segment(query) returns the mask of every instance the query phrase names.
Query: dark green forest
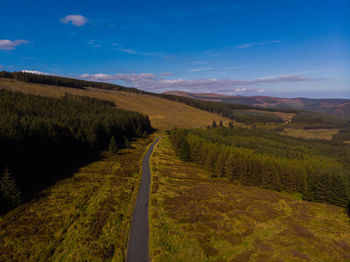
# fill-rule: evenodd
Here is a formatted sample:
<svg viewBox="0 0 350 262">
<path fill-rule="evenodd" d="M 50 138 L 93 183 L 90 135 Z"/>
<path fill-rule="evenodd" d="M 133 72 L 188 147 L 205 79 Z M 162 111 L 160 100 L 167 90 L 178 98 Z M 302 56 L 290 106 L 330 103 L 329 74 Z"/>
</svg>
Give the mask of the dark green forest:
<svg viewBox="0 0 350 262">
<path fill-rule="evenodd" d="M 344 207 L 348 204 L 350 193 L 350 147 L 341 143 L 336 143 L 325 141 L 299 139 L 276 134 L 263 129 L 229 128 L 218 128 L 206 129 L 173 129 L 170 133 L 170 138 L 176 152 L 182 160 L 194 162 L 210 171 L 213 177 L 225 177 L 245 185 L 256 186 L 278 191 L 300 192 L 305 200 L 329 203 Z"/>
<path fill-rule="evenodd" d="M 0 90 L 0 169 L 1 173 L 0 186 L 1 191 L 0 198 L 1 213 L 15 206 L 16 201 L 10 198 L 6 188 L 13 188 L 10 190 L 14 196 L 20 191 L 23 200 L 29 199 L 37 192 L 51 183 L 61 178 L 62 173 L 70 173 L 69 169 L 77 166 L 82 161 L 98 157 L 100 151 L 109 149 L 115 153 L 121 148 L 128 146 L 131 139 L 143 136 L 153 131 L 148 117 L 139 113 L 119 109 L 111 102 L 91 98 L 68 95 L 57 99 Z M 54 172 L 64 168 L 66 172 Z"/>
<path fill-rule="evenodd" d="M 342 128 L 346 127 L 350 127 L 349 123 L 350 123 L 347 119 L 340 117 L 332 115 L 321 113 L 309 111 L 300 111 L 294 116 L 293 116 L 292 120 L 289 124 L 288 122 L 288 127 L 295 128 L 314 129 L 321 128 L 336 128 L 340 127 Z"/>
</svg>

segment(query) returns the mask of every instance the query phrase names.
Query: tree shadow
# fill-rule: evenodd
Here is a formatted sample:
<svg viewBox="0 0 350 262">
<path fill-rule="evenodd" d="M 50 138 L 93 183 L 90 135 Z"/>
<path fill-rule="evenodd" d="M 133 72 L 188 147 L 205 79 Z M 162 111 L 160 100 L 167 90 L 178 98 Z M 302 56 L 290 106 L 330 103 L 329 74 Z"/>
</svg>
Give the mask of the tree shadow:
<svg viewBox="0 0 350 262">
<path fill-rule="evenodd" d="M 46 195 L 42 191 L 52 185 L 61 180 L 71 177 L 82 167 L 88 165 L 88 164 L 102 159 L 103 155 L 99 152 L 95 152 L 91 150 L 88 150 L 74 157 L 70 156 L 69 158 L 54 157 L 48 162 L 35 161 L 35 155 L 27 158 L 18 158 L 14 161 L 7 162 L 7 167 L 21 193 L 22 199 L 22 204 L 32 200 L 44 197 Z M 15 208 L 15 206 L 11 206 L 2 196 L 0 199 L 0 215 L 3 215 Z M 1 176 L 3 172 L 1 165 Z"/>
</svg>

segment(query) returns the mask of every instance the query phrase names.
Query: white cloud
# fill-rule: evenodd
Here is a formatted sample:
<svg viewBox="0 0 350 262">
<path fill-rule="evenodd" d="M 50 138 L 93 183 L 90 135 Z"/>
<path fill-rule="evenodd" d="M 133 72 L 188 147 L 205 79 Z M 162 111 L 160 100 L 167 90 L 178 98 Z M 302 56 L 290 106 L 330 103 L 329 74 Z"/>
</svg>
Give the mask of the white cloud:
<svg viewBox="0 0 350 262">
<path fill-rule="evenodd" d="M 83 74 L 79 76 L 81 78 L 93 81 L 114 81 L 116 80 L 121 81 L 138 86 L 148 83 L 157 79 L 157 76 L 151 73 L 145 73 L 135 74 L 137 73 L 131 74 L 107 74 L 100 73 L 96 74 Z"/>
<path fill-rule="evenodd" d="M 21 72 L 34 74 L 43 75 L 51 75 L 48 73 L 34 70 L 21 70 Z"/>
<path fill-rule="evenodd" d="M 74 25 L 79 27 L 82 26 L 88 22 L 88 19 L 85 17 L 81 15 L 68 15 L 63 18 L 60 19 L 61 22 L 65 24 L 68 24 L 70 22 Z"/>
<path fill-rule="evenodd" d="M 114 46 L 114 50 L 125 53 L 135 55 L 153 56 L 160 56 L 163 54 L 160 52 L 149 52 L 137 51 L 133 49 L 129 49 L 125 48 L 120 45 L 116 43 L 113 43 L 112 46 Z"/>
<path fill-rule="evenodd" d="M 281 40 L 272 40 L 268 41 L 256 42 L 251 43 L 247 43 L 236 46 L 236 48 L 243 49 L 252 47 L 257 46 L 259 46 L 271 44 L 276 44 L 281 42 Z"/>
<path fill-rule="evenodd" d="M 207 71 L 215 69 L 212 67 L 205 67 L 203 68 L 194 68 L 189 70 L 188 72 L 196 72 Z"/>
<path fill-rule="evenodd" d="M 235 91 L 238 92 L 245 92 L 249 90 L 246 88 L 236 88 Z"/>
<path fill-rule="evenodd" d="M 12 50 L 16 48 L 14 47 L 16 47 L 23 44 L 28 44 L 28 41 L 24 40 L 16 40 L 12 41 L 7 39 L 2 39 L 4 40 L 0 40 L 0 50 Z"/>
<path fill-rule="evenodd" d="M 285 82 L 292 82 L 311 81 L 316 80 L 310 78 L 294 75 L 284 75 L 272 77 L 257 78 L 251 80 L 229 79 L 218 79 L 214 78 L 210 79 L 194 79 L 190 80 L 186 79 L 165 79 L 151 73 L 129 74 L 106 74 L 101 73 L 97 74 L 83 74 L 79 76 L 81 78 L 96 81 L 122 81 L 127 85 L 135 87 L 143 90 L 155 92 L 162 92 L 172 90 L 195 92 L 210 92 L 226 94 L 232 94 L 238 92 L 256 92 L 261 93 L 265 91 L 264 89 L 255 89 L 251 87 L 261 84 L 271 84 Z"/>
</svg>

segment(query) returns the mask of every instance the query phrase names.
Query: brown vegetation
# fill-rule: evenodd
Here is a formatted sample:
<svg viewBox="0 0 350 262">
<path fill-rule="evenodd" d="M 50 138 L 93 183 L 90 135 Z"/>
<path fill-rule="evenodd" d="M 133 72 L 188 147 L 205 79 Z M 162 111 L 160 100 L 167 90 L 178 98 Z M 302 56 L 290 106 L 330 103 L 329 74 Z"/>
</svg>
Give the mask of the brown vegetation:
<svg viewBox="0 0 350 262">
<path fill-rule="evenodd" d="M 0 222 L 0 261 L 123 261 L 125 257 L 130 222 L 140 177 L 140 160 L 148 145 L 153 140 L 151 136 L 147 139 L 140 139 L 132 143 L 132 148 L 122 150 L 118 155 L 106 153 L 102 160 L 87 165 L 81 168 L 73 177 L 62 180 L 39 194 L 36 199 L 17 208 L 7 214 Z"/>
<path fill-rule="evenodd" d="M 318 261 L 348 261 L 350 257 L 350 226 L 349 221 L 343 209 L 332 205 L 308 202 L 300 200 L 299 196 L 252 187 L 242 186 L 223 179 L 211 179 L 208 172 L 193 164 L 179 161 L 170 147 L 169 138 L 163 137 L 157 147 L 151 160 L 153 171 L 152 175 L 151 228 L 150 253 L 153 261 L 299 261 L 303 260 Z"/>
</svg>

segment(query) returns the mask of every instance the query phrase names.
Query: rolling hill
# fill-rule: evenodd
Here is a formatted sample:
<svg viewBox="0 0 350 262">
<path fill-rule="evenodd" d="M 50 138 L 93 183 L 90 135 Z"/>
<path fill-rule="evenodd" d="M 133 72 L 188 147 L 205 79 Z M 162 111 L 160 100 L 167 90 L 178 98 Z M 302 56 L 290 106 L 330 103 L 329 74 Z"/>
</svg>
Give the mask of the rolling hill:
<svg viewBox="0 0 350 262">
<path fill-rule="evenodd" d="M 213 120 L 226 122 L 230 120 L 217 114 L 204 111 L 175 101 L 171 101 L 157 96 L 141 93 L 125 91 L 111 90 L 90 87 L 80 88 L 73 88 L 61 86 L 26 82 L 21 81 L 14 79 L 0 78 L 0 89 L 23 92 L 42 96 L 55 97 L 62 97 L 66 93 L 74 95 L 85 96 L 111 101 L 115 103 L 119 108 L 139 112 L 148 115 L 154 128 L 162 130 L 177 127 L 191 128 L 192 127 L 204 127 L 212 123 Z"/>
<path fill-rule="evenodd" d="M 33 111 L 36 117 L 48 119 L 45 114 L 48 110 L 70 116 L 69 121 L 82 118 L 81 105 L 74 111 L 70 107 L 56 107 L 53 100 L 62 100 L 63 106 L 71 100 L 101 104 L 114 108 L 114 104 L 121 109 L 140 112 L 148 116 L 153 127 L 159 130 L 153 134 L 131 139 L 127 145 L 116 153 L 110 150 L 69 165 L 55 158 L 59 179 L 36 194 L 34 198 L 0 217 L 0 261 L 63 261 L 67 260 L 108 261 L 125 261 L 127 249 L 131 218 L 140 182 L 143 154 L 155 137 L 162 136 L 151 159 L 152 175 L 150 202 L 150 254 L 152 261 L 250 261 L 277 261 L 280 256 L 289 261 L 309 260 L 314 261 L 349 261 L 349 222 L 344 210 L 343 183 L 333 183 L 336 190 L 324 191 L 324 181 L 317 175 L 306 177 L 316 181 L 316 187 L 302 193 L 293 189 L 301 186 L 301 179 L 292 179 L 294 171 L 304 171 L 295 164 L 308 163 L 312 160 L 321 162 L 319 171 L 335 156 L 339 161 L 326 170 L 327 177 L 341 177 L 349 171 L 347 145 L 342 144 L 349 136 L 347 119 L 315 112 L 292 109 L 276 109 L 229 103 L 219 103 L 169 95 L 152 94 L 137 90 L 100 83 L 53 77 L 39 78 L 22 75 L 25 79 L 0 78 L 0 89 L 20 92 L 12 95 L 41 101 L 44 105 L 41 111 Z M 173 131 L 163 132 L 175 127 L 186 129 L 194 139 L 204 143 L 183 143 L 178 147 L 170 141 Z M 289 138 L 282 135 L 286 132 L 295 132 L 288 135 L 305 137 L 304 132 L 318 132 L 319 137 L 326 131 L 330 140 L 336 132 L 340 143 Z M 15 103 L 5 99 L 9 104 L 22 111 L 13 116 L 13 123 L 30 112 L 27 103 L 17 99 Z M 205 158 L 205 165 L 198 162 L 183 161 L 178 157 L 185 152 Z M 241 180 L 236 180 L 217 174 L 227 174 L 227 167 L 237 163 L 232 170 L 238 170 L 237 174 L 243 174 Z M 262 174 L 263 181 L 268 182 L 270 171 L 273 175 L 274 180 L 264 187 L 253 181 L 251 174 Z M 42 130 L 43 126 L 36 123 L 29 129 L 24 124 L 13 130 Z M 78 138 L 84 138 L 85 126 L 77 128 L 70 124 Z M 236 162 L 232 162 L 226 153 L 240 152 Z M 11 134 L 5 126 L 9 119 L 3 114 L 3 134 Z M 51 133 L 49 139 L 57 139 L 56 129 L 48 126 Z M 16 157 L 11 160 L 27 170 L 26 165 Z M 282 183 L 280 190 L 273 191 L 269 184 L 279 186 L 278 178 Z M 309 168 L 304 172 L 299 172 L 297 177 L 314 172 L 313 168 Z M 107 110 L 101 109 L 97 118 L 102 121 Z M 47 143 L 42 139 L 48 131 L 39 133 L 37 141 Z M 320 192 L 320 197 L 328 196 L 328 200 L 316 198 L 311 192 Z M 339 206 L 324 203 L 306 202 L 301 199 L 333 203 Z M 214 129 L 213 120 L 225 122 Z M 218 146 L 224 150 L 216 157 Z M 100 128 L 92 128 L 97 134 L 101 134 Z M 25 175 L 30 179 L 33 175 L 26 170 Z M 207 129 L 188 129 L 208 126 L 213 125 Z M 25 96 L 21 93 L 34 94 L 38 96 Z M 201 132 L 202 137 L 194 136 L 196 132 Z M 12 167 L 10 172 L 17 177 Z M 70 143 L 66 148 L 73 150 Z M 113 102 L 96 101 L 102 99 Z M 338 126 L 343 129 L 330 129 Z M 206 146 L 202 151 L 201 144 Z"/>
<path fill-rule="evenodd" d="M 346 117 L 350 117 L 350 99 L 320 99 L 298 98 L 284 98 L 264 96 L 231 96 L 212 93 L 193 93 L 177 91 L 170 91 L 163 94 L 182 96 L 190 98 L 208 101 L 230 103 L 271 108 L 287 108 L 300 109 L 319 112 L 337 115 Z"/>
</svg>

